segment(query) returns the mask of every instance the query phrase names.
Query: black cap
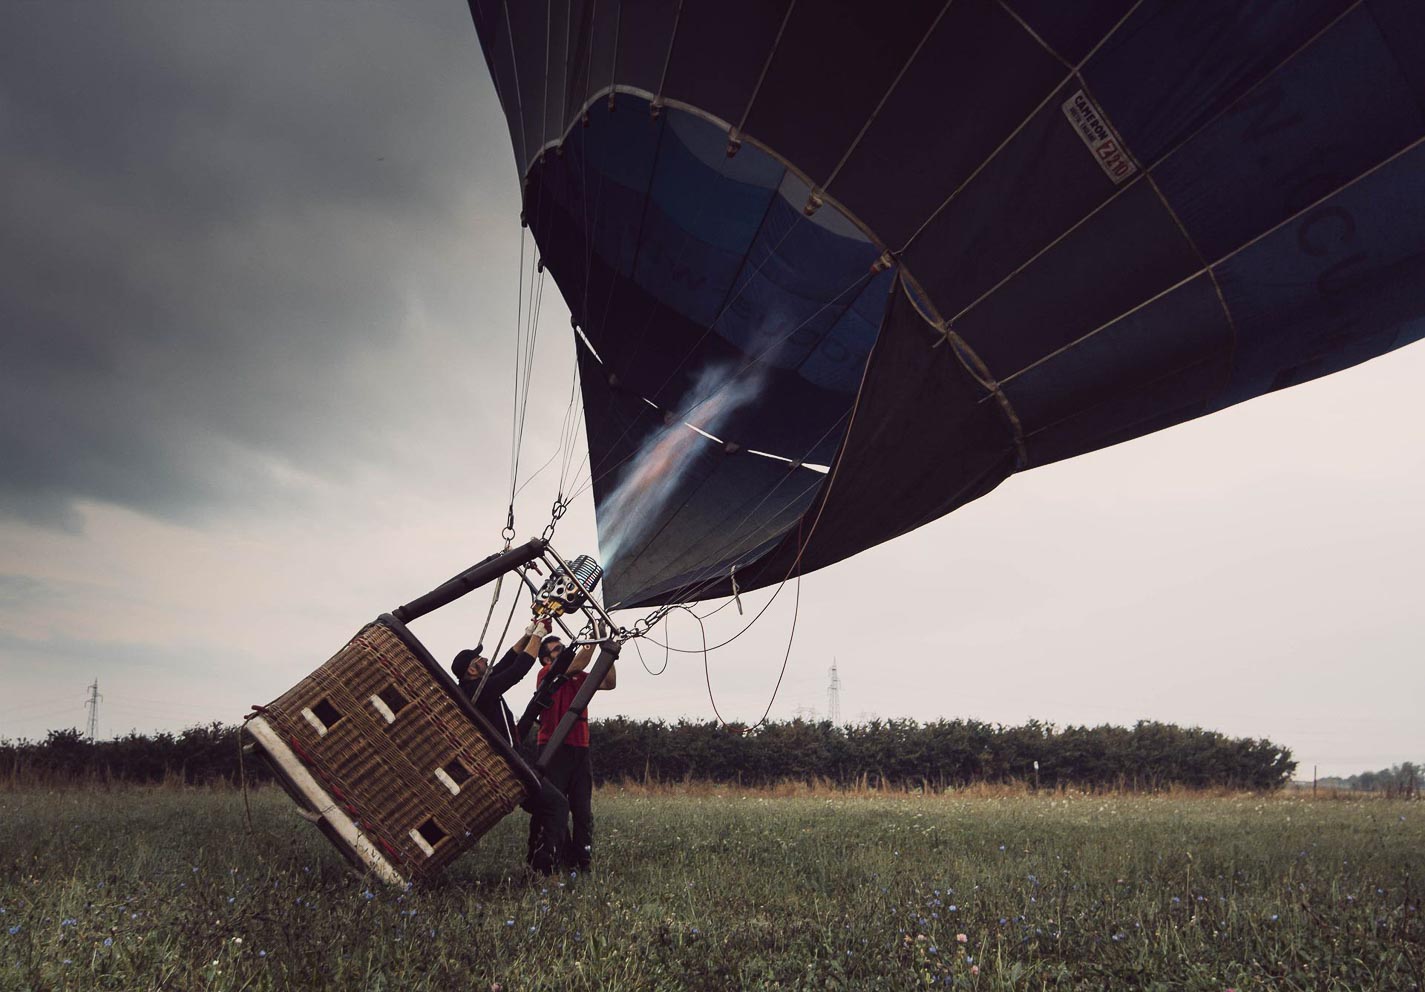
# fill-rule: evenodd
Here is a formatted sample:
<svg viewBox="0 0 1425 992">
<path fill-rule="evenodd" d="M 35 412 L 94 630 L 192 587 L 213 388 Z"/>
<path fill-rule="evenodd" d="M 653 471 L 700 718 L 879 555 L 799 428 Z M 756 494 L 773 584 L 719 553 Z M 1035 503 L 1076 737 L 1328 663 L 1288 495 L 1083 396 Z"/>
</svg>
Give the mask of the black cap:
<svg viewBox="0 0 1425 992">
<path fill-rule="evenodd" d="M 458 680 L 464 680 L 472 663 L 477 656 L 477 651 L 473 649 L 464 649 L 456 655 L 451 665 L 452 671 Z"/>
</svg>

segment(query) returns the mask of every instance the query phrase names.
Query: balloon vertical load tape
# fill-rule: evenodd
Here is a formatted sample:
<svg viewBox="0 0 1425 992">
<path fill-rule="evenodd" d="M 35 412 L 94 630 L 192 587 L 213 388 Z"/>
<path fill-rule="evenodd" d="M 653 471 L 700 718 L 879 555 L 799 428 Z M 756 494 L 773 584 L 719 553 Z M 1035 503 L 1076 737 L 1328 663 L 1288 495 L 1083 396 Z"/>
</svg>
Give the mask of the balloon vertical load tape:
<svg viewBox="0 0 1425 992">
<path fill-rule="evenodd" d="M 590 555 L 580 555 L 568 563 L 568 570 L 560 569 L 548 578 L 539 592 L 535 612 L 542 616 L 559 616 L 577 609 L 586 601 L 586 592 L 592 593 L 602 578 L 602 567 Z"/>
</svg>

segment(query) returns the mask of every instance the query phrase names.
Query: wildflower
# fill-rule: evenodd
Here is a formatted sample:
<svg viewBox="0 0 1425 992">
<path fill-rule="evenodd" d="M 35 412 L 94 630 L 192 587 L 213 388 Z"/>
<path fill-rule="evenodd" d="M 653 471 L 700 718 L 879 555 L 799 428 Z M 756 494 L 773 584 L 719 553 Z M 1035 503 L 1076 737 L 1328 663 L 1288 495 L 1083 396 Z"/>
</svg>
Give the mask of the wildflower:
<svg viewBox="0 0 1425 992">
<path fill-rule="evenodd" d="M 1272 914 L 1270 918 L 1271 921 L 1274 922 L 1278 921 L 1279 917 L 1278 914 Z"/>
<path fill-rule="evenodd" d="M 12 936 L 16 935 L 20 931 L 21 927 L 19 924 L 13 926 L 8 929 L 8 934 Z"/>
<path fill-rule="evenodd" d="M 972 965 L 970 969 L 970 974 L 973 976 L 978 976 L 980 969 L 978 965 Z"/>
<path fill-rule="evenodd" d="M 967 934 L 963 933 L 957 933 L 955 938 L 958 943 L 963 944 L 967 943 L 968 939 Z"/>
<path fill-rule="evenodd" d="M 502 985 L 496 982 L 492 982 L 490 988 L 490 992 L 502 992 Z"/>
<path fill-rule="evenodd" d="M 113 943 L 113 937 L 106 937 L 103 942 L 103 946 L 107 947 L 111 947 Z"/>
<path fill-rule="evenodd" d="M 374 899 L 375 897 L 374 893 L 369 890 L 362 891 L 361 895 L 365 900 L 370 901 Z"/>
<path fill-rule="evenodd" d="M 236 936 L 232 938 L 232 943 L 240 945 L 244 942 L 241 937 Z"/>
<path fill-rule="evenodd" d="M 958 911 L 958 905 L 952 904 L 947 907 L 948 912 L 954 913 Z"/>
<path fill-rule="evenodd" d="M 62 962 L 64 965 L 68 965 L 72 964 L 72 959 L 65 958 Z"/>
<path fill-rule="evenodd" d="M 259 950 L 258 955 L 260 958 L 264 958 L 267 956 L 267 952 L 264 948 L 264 950 Z"/>
</svg>

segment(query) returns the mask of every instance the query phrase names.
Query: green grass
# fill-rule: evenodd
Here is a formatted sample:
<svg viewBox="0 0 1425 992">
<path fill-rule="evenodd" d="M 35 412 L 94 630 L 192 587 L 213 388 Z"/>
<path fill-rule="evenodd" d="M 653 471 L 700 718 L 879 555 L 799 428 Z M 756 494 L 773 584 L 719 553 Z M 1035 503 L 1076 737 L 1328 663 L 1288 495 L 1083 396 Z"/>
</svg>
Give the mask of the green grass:
<svg viewBox="0 0 1425 992">
<path fill-rule="evenodd" d="M 1425 941 L 1419 906 L 1425 863 L 1425 805 L 1395 802 L 1335 802 L 1285 798 L 923 797 L 764 797 L 743 794 L 647 795 L 606 790 L 596 796 L 595 875 L 547 882 L 522 873 L 524 815 L 510 816 L 438 884 L 403 892 L 355 876 L 280 791 L 252 795 L 253 836 L 248 835 L 238 792 L 135 790 L 0 793 L 0 989 L 335 989 L 448 990 L 760 988 L 903 989 L 915 988 L 1418 989 Z"/>
</svg>

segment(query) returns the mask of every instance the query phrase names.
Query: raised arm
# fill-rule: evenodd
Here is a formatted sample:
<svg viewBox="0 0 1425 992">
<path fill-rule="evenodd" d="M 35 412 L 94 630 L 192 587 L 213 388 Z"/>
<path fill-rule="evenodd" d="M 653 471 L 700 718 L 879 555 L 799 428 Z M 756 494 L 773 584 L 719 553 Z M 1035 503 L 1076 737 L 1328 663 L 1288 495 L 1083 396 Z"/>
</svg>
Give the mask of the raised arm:
<svg viewBox="0 0 1425 992">
<path fill-rule="evenodd" d="M 569 667 L 569 672 L 585 671 L 593 655 L 597 644 L 586 644 L 579 649 Z M 613 690 L 616 686 L 616 666 L 611 664 L 602 682 L 598 688 L 602 690 Z"/>
<path fill-rule="evenodd" d="M 586 670 L 594 651 L 595 645 L 591 644 L 585 644 L 578 649 L 568 668 L 567 672 L 572 673 Z"/>
<path fill-rule="evenodd" d="M 540 643 L 548 628 L 544 621 L 535 621 L 527 628 L 526 633 L 516 640 L 490 672 L 484 691 L 502 695 L 523 679 L 536 662 Z"/>
</svg>

